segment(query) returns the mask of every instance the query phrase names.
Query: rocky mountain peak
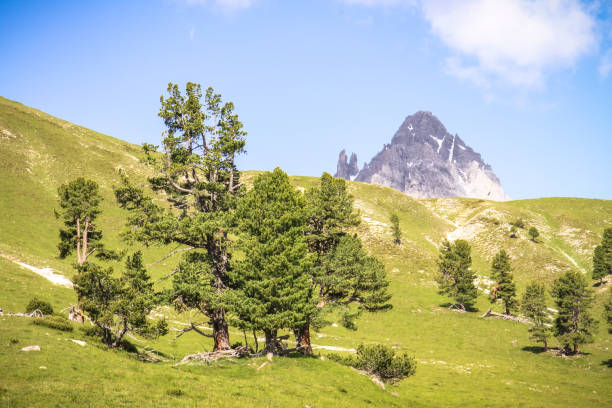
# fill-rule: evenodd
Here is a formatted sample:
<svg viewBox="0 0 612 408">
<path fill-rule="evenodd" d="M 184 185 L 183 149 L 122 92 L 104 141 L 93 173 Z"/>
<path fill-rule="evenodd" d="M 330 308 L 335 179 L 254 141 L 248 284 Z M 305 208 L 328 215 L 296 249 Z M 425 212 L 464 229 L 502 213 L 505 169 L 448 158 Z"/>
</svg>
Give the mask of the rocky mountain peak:
<svg viewBox="0 0 612 408">
<path fill-rule="evenodd" d="M 335 176 L 336 177 L 352 180 L 359 172 L 357 158 L 356 154 L 352 153 L 349 160 L 347 162 L 347 156 L 345 150 L 342 150 L 339 155 L 337 166 L 337 170 Z"/>
<path fill-rule="evenodd" d="M 471 197 L 502 201 L 508 199 L 491 167 L 470 147 L 457 135 L 450 134 L 440 120 L 430 112 L 420 111 L 407 117 L 393 137 L 390 144 L 386 144 L 378 154 L 357 173 L 353 168 L 349 169 L 351 163 L 346 163 L 346 155 L 344 149 L 340 154 L 337 176 L 349 179 L 392 187 L 418 198 L 443 197 Z"/>
</svg>

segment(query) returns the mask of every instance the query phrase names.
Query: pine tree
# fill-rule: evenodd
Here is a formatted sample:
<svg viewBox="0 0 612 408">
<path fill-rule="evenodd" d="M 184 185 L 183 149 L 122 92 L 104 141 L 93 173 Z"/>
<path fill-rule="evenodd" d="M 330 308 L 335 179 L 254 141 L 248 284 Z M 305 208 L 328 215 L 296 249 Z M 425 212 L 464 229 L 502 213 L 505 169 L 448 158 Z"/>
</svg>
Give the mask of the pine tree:
<svg viewBox="0 0 612 408">
<path fill-rule="evenodd" d="M 612 332 L 612 292 L 610 292 L 610 298 L 606 304 L 604 306 L 604 318 L 606 321 L 608 326 L 608 330 L 611 334 Z"/>
<path fill-rule="evenodd" d="M 142 264 L 142 256 L 140 252 L 136 252 L 133 256 L 127 258 L 125 271 L 120 278 L 114 278 L 112 267 L 104 268 L 91 262 L 86 262 L 78 267 L 78 272 L 75 278 L 75 289 L 82 300 L 83 309 L 100 331 L 103 343 L 114 348 L 118 347 L 126 333 L 133 332 L 146 336 L 164 335 L 167 331 L 167 326 L 165 320 L 160 321 L 155 325 L 149 323 L 147 317 L 156 304 L 156 295 L 149 277 Z"/>
<path fill-rule="evenodd" d="M 595 248 L 593 256 L 593 268 L 592 279 L 600 281 L 600 284 L 603 284 L 603 278 L 609 274 L 612 274 L 612 228 L 608 228 L 604 230 L 601 243 Z"/>
<path fill-rule="evenodd" d="M 401 232 L 399 224 L 399 218 L 397 214 L 393 213 L 390 218 L 390 220 L 392 228 L 392 233 L 394 238 L 394 242 L 397 246 L 401 244 Z"/>
<path fill-rule="evenodd" d="M 593 264 L 592 279 L 599 280 L 599 285 L 603 284 L 603 278 L 608 274 L 608 270 L 605 257 L 605 248 L 600 245 L 595 247 L 593 255 Z"/>
<path fill-rule="evenodd" d="M 237 294 L 236 312 L 244 327 L 263 331 L 266 339 L 265 351 L 276 352 L 278 345 L 277 334 L 280 329 L 302 327 L 315 314 L 315 305 L 311 302 L 312 294 L 308 272 L 312 265 L 312 257 L 308 250 L 305 235 L 306 222 L 305 201 L 302 195 L 296 191 L 290 183 L 287 175 L 277 167 L 273 172 L 260 175 L 255 181 L 254 186 L 239 203 L 236 212 L 236 219 L 242 234 L 241 245 L 245 253 L 242 261 L 238 262 L 232 275 L 238 289 Z"/>
<path fill-rule="evenodd" d="M 61 259 L 76 251 L 78 265 L 83 265 L 93 253 L 100 249 L 100 241 L 103 235 L 96 227 L 95 222 L 97 217 L 101 212 L 99 207 L 102 200 L 99 190 L 98 184 L 94 181 L 80 177 L 70 182 L 62 185 L 58 188 L 60 211 L 55 215 L 63 221 L 65 229 L 60 229 L 60 242 L 58 246 Z"/>
<path fill-rule="evenodd" d="M 477 289 L 474 283 L 475 275 L 471 270 L 471 249 L 469 243 L 464 240 L 458 240 L 452 243 L 447 240 L 442 242 L 438 264 L 439 270 L 439 274 L 436 279 L 439 285 L 440 293 L 450 296 L 461 310 L 472 309 L 477 297 Z"/>
<path fill-rule="evenodd" d="M 531 339 L 537 342 L 543 342 L 545 352 L 548 348 L 548 339 L 550 335 L 550 330 L 548 326 L 550 322 L 547 311 L 545 287 L 543 283 L 539 282 L 533 282 L 528 285 L 521 301 L 521 310 L 524 315 L 530 319 L 535 325 L 528 329 L 531 335 Z"/>
<path fill-rule="evenodd" d="M 317 313 L 304 326 L 294 328 L 297 346 L 304 354 L 312 354 L 310 342 L 310 326 L 319 328 L 328 323 L 322 316 L 326 311 L 342 309 L 341 323 L 348 328 L 355 328 L 355 320 L 363 310 L 370 312 L 387 310 L 392 306 L 386 302 L 391 298 L 387 291 L 388 283 L 383 265 L 373 257 L 368 256 L 357 236 L 348 234 L 349 230 L 359 224 L 359 217 L 353 207 L 353 198 L 348 192 L 345 180 L 333 178 L 327 172 L 320 177 L 320 185 L 307 191 L 305 195 L 307 203 L 306 209 L 307 219 L 306 236 L 310 251 L 314 256 L 314 263 L 309 272 L 313 298 Z"/>
<path fill-rule="evenodd" d="M 566 353 L 572 352 L 577 354 L 579 345 L 593 342 L 593 335 L 597 327 L 597 322 L 589 315 L 589 309 L 593 300 L 593 295 L 583 275 L 575 271 L 569 271 L 554 281 L 551 292 L 557 306 L 558 314 L 554 322 L 554 334 L 563 346 Z"/>
<path fill-rule="evenodd" d="M 513 279 L 512 269 L 509 262 L 509 258 L 505 250 L 501 250 L 494 258 L 492 264 L 492 276 L 497 283 L 491 295 L 491 302 L 495 302 L 498 298 L 503 301 L 505 309 L 505 314 L 509 315 L 511 311 L 516 305 L 516 288 Z"/>
<path fill-rule="evenodd" d="M 529 231 L 528 229 L 528 234 L 530 235 L 531 239 L 533 242 L 537 242 L 536 239 L 539 235 L 538 229 L 534 227 L 530 227 Z"/>
<path fill-rule="evenodd" d="M 194 281 L 180 282 L 187 277 L 195 279 L 199 284 L 191 288 L 200 290 L 197 303 L 188 303 L 179 290 L 174 295 L 179 307 L 195 308 L 209 318 L 213 329 L 214 351 L 230 348 L 229 333 L 226 312 L 230 307 L 228 290 L 231 255 L 228 250 L 229 215 L 243 191 L 235 161 L 236 156 L 244 152 L 245 134 L 231 102 L 222 104 L 221 96 L 209 87 L 203 95 L 199 84 L 188 82 L 184 96 L 175 84 L 168 84 L 168 98 L 160 97 L 161 107 L 159 114 L 167 129 L 162 138 L 163 158 L 159 161 L 155 146 L 144 144 L 146 161 L 158 171 L 157 177 L 149 179 L 152 188 L 166 192 L 167 202 L 171 209 L 156 204 L 139 189 L 126 182 L 116 192 L 117 199 L 122 206 L 132 211 L 129 221 L 130 230 L 125 236 L 149 244 L 177 244 L 182 247 L 169 254 L 193 250 L 196 255 L 188 254 L 182 257 L 181 268 L 186 273 L 176 273 L 174 288 L 188 286 Z M 208 266 L 203 267 L 202 258 Z"/>
</svg>

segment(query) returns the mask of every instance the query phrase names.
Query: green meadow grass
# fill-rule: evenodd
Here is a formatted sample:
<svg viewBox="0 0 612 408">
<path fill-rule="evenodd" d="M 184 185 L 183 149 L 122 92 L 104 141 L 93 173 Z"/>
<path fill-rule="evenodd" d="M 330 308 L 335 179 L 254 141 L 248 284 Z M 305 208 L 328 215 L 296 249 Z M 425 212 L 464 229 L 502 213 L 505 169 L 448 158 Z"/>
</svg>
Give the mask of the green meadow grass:
<svg viewBox="0 0 612 408">
<path fill-rule="evenodd" d="M 446 235 L 468 238 L 473 248 L 473 268 L 479 277 L 490 277 L 490 261 L 497 251 L 504 248 L 510 255 L 519 293 L 533 279 L 549 282 L 567 270 L 578 269 L 590 276 L 590 258 L 604 228 L 612 226 L 612 201 L 565 198 L 550 198 L 499 203 L 475 199 L 438 199 L 416 200 L 387 187 L 352 182 L 348 183 L 363 221 L 355 229 L 370 252 L 384 261 L 391 284 L 393 309 L 389 312 L 363 315 L 355 332 L 332 324 L 312 336 L 313 344 L 354 349 L 359 343 L 386 343 L 415 355 L 418 365 L 416 375 L 382 390 L 366 377 L 344 366 L 317 358 L 277 358 L 260 369 L 265 359 L 230 360 L 211 365 L 176 365 L 186 354 L 213 349 L 210 339 L 191 333 L 174 339 L 187 322 L 205 322 L 198 314 L 178 313 L 168 306 L 161 307 L 150 316 L 169 320 L 170 334 L 155 340 L 129 338 L 140 350 L 156 350 L 165 361 L 146 364 L 125 351 L 110 351 L 78 329 L 69 334 L 33 324 L 26 318 L 0 316 L 0 406 L 226 406 L 299 407 L 424 406 L 443 407 L 466 406 L 583 407 L 612 406 L 612 338 L 601 322 L 594 343 L 583 347 L 584 354 L 567 359 L 543 352 L 528 339 L 527 327 L 519 323 L 478 317 L 491 306 L 482 291 L 474 313 L 456 313 L 447 308 L 448 299 L 438 295 L 435 282 L 437 246 Z M 114 204 L 112 186 L 119 184 L 119 167 L 143 186 L 150 171 L 139 162 L 140 148 L 55 118 L 12 101 L 0 98 L 0 253 L 38 267 L 50 266 L 71 278 L 73 259 L 57 259 L 58 222 L 53 215 L 58 185 L 80 175 L 98 180 L 105 200 L 100 224 L 109 248 L 124 246 L 119 237 L 127 215 Z M 21 312 L 33 296 L 50 301 L 57 312 L 76 302 L 73 290 L 56 285 L 0 256 L 0 307 L 9 312 Z M 159 289 L 171 284 L 161 278 L 171 273 L 177 261 L 175 256 L 148 268 Z M 173 248 L 130 246 L 130 251 L 143 249 L 146 264 L 152 264 Z M 388 220 L 393 212 L 398 214 L 403 235 L 402 246 L 394 246 Z M 594 316 L 600 320 L 604 301 L 609 295 L 611 283 L 596 290 Z M 509 237 L 509 222 L 522 217 L 528 227 L 515 239 Z M 294 186 L 308 189 L 317 184 L 318 178 L 293 176 Z M 533 224 L 541 233 L 537 244 L 528 239 L 526 230 Z M 250 170 L 242 175 L 249 186 L 259 172 Z M 231 329 L 231 342 L 244 341 L 242 332 Z M 22 346 L 41 345 L 41 352 L 21 352 Z M 86 340 L 85 348 L 69 340 Z M 323 356 L 329 351 L 314 349 Z"/>
</svg>

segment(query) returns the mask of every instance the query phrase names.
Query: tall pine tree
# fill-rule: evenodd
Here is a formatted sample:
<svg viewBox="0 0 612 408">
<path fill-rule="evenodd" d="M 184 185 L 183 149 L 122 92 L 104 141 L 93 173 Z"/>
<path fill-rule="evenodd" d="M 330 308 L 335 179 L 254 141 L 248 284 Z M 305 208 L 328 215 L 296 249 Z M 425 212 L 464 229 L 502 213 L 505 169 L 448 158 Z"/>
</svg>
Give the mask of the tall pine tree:
<svg viewBox="0 0 612 408">
<path fill-rule="evenodd" d="M 94 181 L 79 177 L 66 184 L 62 184 L 58 190 L 60 209 L 55 215 L 63 221 L 65 228 L 60 230 L 60 242 L 58 246 L 60 257 L 65 257 L 76 251 L 78 265 L 83 265 L 92 254 L 100 249 L 101 231 L 97 229 L 95 221 L 101 212 L 100 205 L 102 198 L 100 194 L 98 184 Z"/>
<path fill-rule="evenodd" d="M 169 209 L 155 204 L 138 189 L 127 183 L 116 191 L 118 201 L 133 212 L 129 219 L 130 237 L 148 244 L 179 244 L 181 251 L 193 251 L 196 255 L 189 254 L 183 257 L 181 270 L 190 272 L 175 274 L 175 287 L 184 288 L 194 281 L 180 282 L 188 277 L 198 281 L 196 286 L 200 292 L 195 303 L 181 297 L 184 293 L 180 291 L 175 293 L 177 300 L 184 306 L 201 311 L 209 318 L 213 329 L 214 350 L 221 350 L 230 348 L 228 325 L 226 315 L 229 305 L 227 293 L 229 280 L 230 256 L 228 249 L 229 214 L 236 206 L 237 200 L 243 192 L 235 162 L 236 156 L 244 152 L 245 133 L 231 102 L 223 104 L 220 96 L 209 87 L 203 95 L 199 84 L 189 82 L 183 95 L 176 84 L 168 84 L 168 97 L 162 96 L 159 115 L 164 121 L 166 129 L 161 140 L 163 153 L 161 160 L 155 152 L 155 146 L 144 145 L 147 161 L 158 171 L 157 177 L 149 179 L 152 189 L 165 191 Z"/>
<path fill-rule="evenodd" d="M 392 233 L 394 238 L 394 243 L 397 245 L 401 245 L 401 230 L 399 224 L 399 218 L 397 214 L 393 213 L 390 218 L 391 225 L 392 229 Z"/>
<path fill-rule="evenodd" d="M 555 280 L 551 289 L 551 293 L 555 301 L 558 311 L 558 315 L 554 322 L 554 331 L 555 335 L 563 347 L 566 353 L 577 353 L 580 345 L 592 342 L 594 333 L 597 327 L 597 323 L 591 316 L 589 312 L 593 298 L 592 292 L 588 287 L 587 281 L 581 273 L 574 271 L 569 271 Z"/>
<path fill-rule="evenodd" d="M 390 298 L 384 265 L 380 262 L 367 254 L 358 237 L 349 234 L 349 230 L 359 224 L 359 217 L 353 207 L 353 198 L 348 192 L 345 180 L 333 177 L 326 172 L 321 176 L 319 186 L 309 189 L 305 195 L 307 203 L 306 209 L 307 219 L 306 236 L 310 251 L 314 256 L 314 263 L 309 272 L 313 298 L 317 313 L 303 326 L 294 328 L 297 346 L 304 354 L 311 354 L 310 333 L 311 324 L 319 328 L 326 322 L 322 315 L 328 311 L 341 309 L 343 325 L 354 329 L 356 319 L 363 310 L 371 312 L 387 310 L 392 306 L 387 302 Z"/>
<path fill-rule="evenodd" d="M 273 172 L 260 175 L 255 181 L 254 186 L 239 203 L 236 212 L 237 223 L 242 234 L 241 246 L 244 251 L 244 259 L 236 264 L 235 270 L 232 274 L 237 289 L 235 310 L 244 327 L 264 331 L 266 342 L 265 351 L 270 352 L 277 352 L 278 343 L 277 336 L 280 329 L 302 327 L 315 314 L 315 306 L 311 303 L 312 291 L 308 272 L 312 265 L 312 257 L 308 250 L 305 236 L 306 220 L 304 197 L 290 184 L 288 176 L 277 167 Z"/>
<path fill-rule="evenodd" d="M 499 298 L 504 303 L 505 313 L 508 316 L 513 308 L 514 309 L 516 305 L 516 288 L 513 279 L 512 269 L 509 262 L 509 257 L 504 249 L 502 250 L 493 258 L 491 274 L 496 283 L 496 285 L 491 294 L 491 302 L 496 302 Z"/>
<path fill-rule="evenodd" d="M 612 274 L 612 228 L 608 228 L 604 230 L 601 243 L 595 248 L 593 256 L 593 267 L 592 278 L 595 280 L 599 280 L 601 285 L 603 282 L 603 278 L 609 274 Z"/>
<path fill-rule="evenodd" d="M 477 297 L 477 289 L 474 283 L 475 275 L 471 269 L 471 249 L 469 243 L 464 240 L 458 240 L 452 243 L 447 240 L 443 240 L 438 261 L 439 273 L 436 279 L 439 285 L 440 293 L 451 297 L 457 306 L 464 311 L 473 307 Z"/>
<path fill-rule="evenodd" d="M 548 339 L 550 335 L 550 331 L 549 327 L 550 321 L 548 314 L 546 303 L 546 296 L 544 283 L 539 282 L 532 282 L 527 287 L 521 301 L 521 312 L 532 321 L 534 325 L 528 329 L 531 335 L 531 339 L 537 342 L 542 342 L 546 352 L 548 348 Z"/>
<path fill-rule="evenodd" d="M 608 326 L 608 330 L 611 334 L 612 332 L 612 292 L 611 290 L 608 302 L 604 305 L 604 318 L 606 321 Z"/>
</svg>

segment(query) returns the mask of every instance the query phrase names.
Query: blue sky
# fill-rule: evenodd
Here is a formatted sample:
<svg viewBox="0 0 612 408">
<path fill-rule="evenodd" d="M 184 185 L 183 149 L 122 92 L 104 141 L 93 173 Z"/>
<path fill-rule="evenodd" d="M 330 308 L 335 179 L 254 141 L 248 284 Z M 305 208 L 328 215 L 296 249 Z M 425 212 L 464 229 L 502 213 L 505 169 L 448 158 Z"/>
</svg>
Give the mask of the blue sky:
<svg viewBox="0 0 612 408">
<path fill-rule="evenodd" d="M 278 165 L 290 174 L 319 176 L 323 171 L 334 172 L 339 151 L 343 148 L 358 155 L 360 167 L 389 141 L 405 117 L 419 110 L 433 111 L 452 134 L 457 133 L 492 165 L 508 195 L 514 199 L 553 196 L 574 196 L 612 199 L 612 6 L 607 1 L 549 0 L 324 0 L 298 1 L 266 0 L 156 0 L 137 2 L 1 1 L 0 6 L 0 94 L 67 120 L 134 143 L 157 142 L 163 126 L 158 116 L 159 99 L 169 81 L 181 83 L 192 81 L 213 87 L 227 100 L 233 101 L 248 133 L 247 155 L 239 160 L 242 169 L 271 169 Z"/>
</svg>

